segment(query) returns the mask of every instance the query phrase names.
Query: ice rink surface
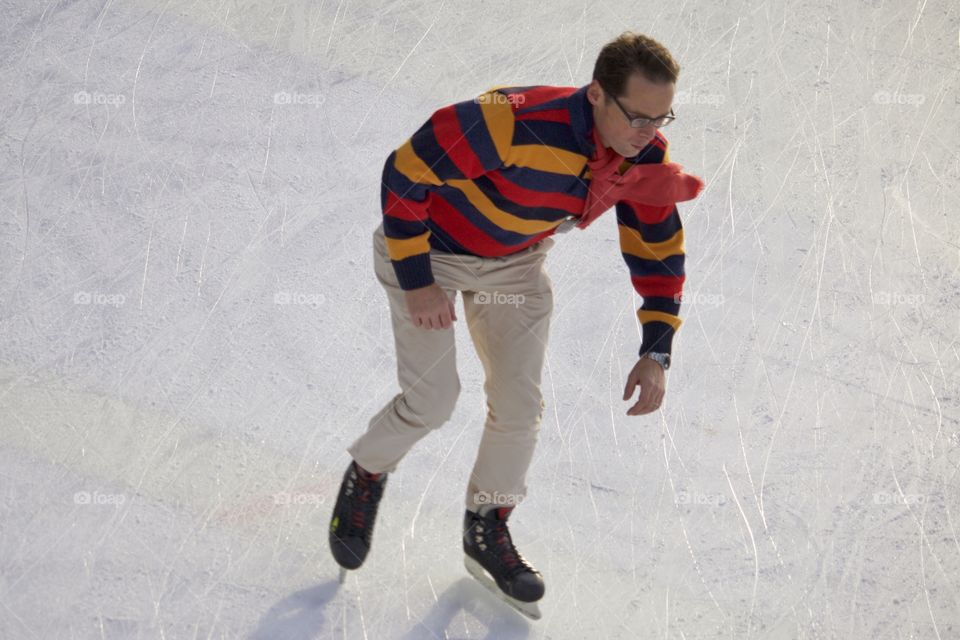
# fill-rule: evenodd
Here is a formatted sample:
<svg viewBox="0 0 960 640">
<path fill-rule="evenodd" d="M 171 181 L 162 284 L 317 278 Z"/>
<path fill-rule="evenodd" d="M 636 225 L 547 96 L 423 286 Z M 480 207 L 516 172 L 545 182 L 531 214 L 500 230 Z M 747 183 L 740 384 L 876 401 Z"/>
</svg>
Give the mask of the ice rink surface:
<svg viewBox="0 0 960 640">
<path fill-rule="evenodd" d="M 0 637 L 13 639 L 398 638 L 742 638 L 960 639 L 960 8 L 953 0 L 866 0 L 761 2 L 356 2 L 0 0 L 0 588 Z M 628 418 L 621 392 L 640 343 L 636 297 L 619 251 L 614 214 L 558 238 L 546 261 L 557 299 L 543 380 L 547 406 L 526 500 L 512 517 L 514 540 L 547 579 L 542 621 L 531 623 L 491 597 L 466 576 L 459 539 L 463 493 L 486 415 L 482 370 L 462 320 L 455 327 L 463 391 L 451 422 L 419 444 L 389 481 L 367 564 L 340 587 L 325 538 L 332 500 L 348 458 L 345 448 L 399 388 L 386 295 L 373 276 L 371 236 L 381 217 L 379 183 L 384 159 L 437 109 L 499 85 L 587 85 L 600 46 L 629 28 L 667 44 L 682 65 L 670 157 L 708 182 L 699 199 L 679 206 L 686 233 L 686 292 L 664 406 L 656 414 Z"/>
</svg>

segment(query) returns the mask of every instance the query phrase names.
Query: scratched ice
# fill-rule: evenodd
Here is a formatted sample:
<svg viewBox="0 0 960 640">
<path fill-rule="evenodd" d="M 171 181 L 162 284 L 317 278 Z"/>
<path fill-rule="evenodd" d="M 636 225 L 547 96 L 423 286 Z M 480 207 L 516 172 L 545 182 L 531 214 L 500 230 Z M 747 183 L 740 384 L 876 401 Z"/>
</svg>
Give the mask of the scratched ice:
<svg viewBox="0 0 960 640">
<path fill-rule="evenodd" d="M 536 3 L 82 0 L 71 2 L 4 0 L 0 8 L 0 638 L 960 638 L 960 201 L 959 7 L 953 0 L 756 3 L 555 2 Z M 543 382 L 547 405 L 528 498 L 515 515 L 515 540 L 548 580 L 542 621 L 529 622 L 483 592 L 463 570 L 459 539 L 462 493 L 484 423 L 483 373 L 462 321 L 455 326 L 463 391 L 453 420 L 415 449 L 390 481 L 368 564 L 340 587 L 326 544 L 327 523 L 349 443 L 396 390 L 393 341 L 385 294 L 372 275 L 370 236 L 379 216 L 382 161 L 436 109 L 498 85 L 586 85 L 601 44 L 627 29 L 650 33 L 670 47 L 682 64 L 670 157 L 708 182 L 702 197 L 679 207 L 686 233 L 686 293 L 665 404 L 656 415 L 628 418 L 621 392 L 640 340 L 634 294 L 618 248 L 615 216 L 559 238 L 547 261 L 557 300 Z"/>
</svg>

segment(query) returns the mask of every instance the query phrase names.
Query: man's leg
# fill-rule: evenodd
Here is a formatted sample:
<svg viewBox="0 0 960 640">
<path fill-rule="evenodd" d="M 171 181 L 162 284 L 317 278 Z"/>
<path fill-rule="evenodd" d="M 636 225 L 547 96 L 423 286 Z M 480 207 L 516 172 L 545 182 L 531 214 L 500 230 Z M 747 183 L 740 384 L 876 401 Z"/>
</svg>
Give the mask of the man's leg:
<svg viewBox="0 0 960 640">
<path fill-rule="evenodd" d="M 478 455 L 469 480 L 466 497 L 467 509 L 474 510 L 486 503 L 512 507 L 526 496 L 526 474 L 537 443 L 544 404 L 540 384 L 553 304 L 552 283 L 543 268 L 546 251 L 554 242 L 550 239 L 541 245 L 533 247 L 520 254 L 501 259 L 497 267 L 483 274 L 483 291 L 464 291 L 464 302 L 466 319 L 478 354 L 485 370 L 488 413 Z"/>
<path fill-rule="evenodd" d="M 367 431 L 347 448 L 350 454 L 363 469 L 375 473 L 394 471 L 399 462 L 418 440 L 447 421 L 452 414 L 461 388 L 455 361 L 455 343 L 453 327 L 446 329 L 424 329 L 411 323 L 403 292 L 398 283 L 386 249 L 381 225 L 373 233 L 375 274 L 388 296 L 396 348 L 398 380 L 401 390 L 370 420 Z M 434 269 L 435 280 L 453 300 L 456 295 L 456 283 L 449 280 L 444 269 Z"/>
</svg>

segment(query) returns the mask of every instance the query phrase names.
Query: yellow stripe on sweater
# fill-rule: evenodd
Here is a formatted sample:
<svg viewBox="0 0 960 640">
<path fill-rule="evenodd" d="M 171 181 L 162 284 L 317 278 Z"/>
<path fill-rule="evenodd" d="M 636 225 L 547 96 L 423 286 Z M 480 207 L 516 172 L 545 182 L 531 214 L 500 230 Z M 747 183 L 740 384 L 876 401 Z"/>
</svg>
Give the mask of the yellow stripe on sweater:
<svg viewBox="0 0 960 640">
<path fill-rule="evenodd" d="M 506 164 L 564 175 L 578 176 L 585 165 L 584 156 L 564 149 L 543 144 L 531 144 L 527 145 L 516 145 L 511 148 Z"/>
<path fill-rule="evenodd" d="M 411 256 L 430 252 L 429 238 L 432 232 L 428 231 L 420 235 L 404 239 L 398 239 L 385 237 L 386 247 L 390 258 L 395 261 L 399 261 Z"/>
<path fill-rule="evenodd" d="M 624 252 L 642 259 L 661 261 L 670 256 L 684 254 L 684 237 L 682 227 L 672 237 L 665 241 L 653 243 L 645 242 L 637 230 L 625 225 L 618 224 L 621 250 Z"/>
<path fill-rule="evenodd" d="M 441 180 L 434 173 L 413 150 L 411 140 L 407 140 L 396 152 L 395 165 L 396 170 L 406 177 L 410 181 L 417 184 L 427 184 L 438 186 L 442 184 Z"/>
<path fill-rule="evenodd" d="M 557 226 L 558 222 L 525 219 L 504 211 L 496 206 L 472 180 L 450 180 L 447 184 L 460 190 L 475 208 L 485 217 L 502 229 L 519 234 L 530 235 L 541 233 Z"/>
<path fill-rule="evenodd" d="M 514 131 L 514 117 L 508 101 L 491 98 L 483 101 L 482 96 L 478 100 L 487 130 L 501 159 L 508 157 Z M 409 180 L 414 183 L 440 186 L 443 182 L 424 161 L 415 152 L 412 145 L 412 139 L 408 139 L 396 152 L 395 168 Z M 464 138 L 458 142 L 468 146 L 468 142 L 465 138 L 467 131 L 462 131 Z"/>
<path fill-rule="evenodd" d="M 637 312 L 637 316 L 641 324 L 656 321 L 663 322 L 670 325 L 676 333 L 683 321 L 677 316 L 663 312 L 639 309 Z"/>
<path fill-rule="evenodd" d="M 503 94 L 493 95 L 489 90 L 484 96 L 490 95 L 489 99 L 480 101 L 481 108 L 488 132 L 495 145 L 499 158 L 502 160 L 508 157 L 514 133 L 515 120 L 510 103 Z"/>
</svg>

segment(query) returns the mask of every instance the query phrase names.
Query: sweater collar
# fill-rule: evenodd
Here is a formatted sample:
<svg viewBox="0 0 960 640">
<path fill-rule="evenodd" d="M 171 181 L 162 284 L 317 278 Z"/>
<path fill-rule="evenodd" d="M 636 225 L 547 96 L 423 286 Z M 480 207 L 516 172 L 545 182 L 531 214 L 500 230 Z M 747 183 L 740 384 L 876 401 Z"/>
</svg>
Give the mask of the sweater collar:
<svg viewBox="0 0 960 640">
<path fill-rule="evenodd" d="M 571 125 L 579 147 L 583 153 L 588 159 L 592 158 L 596 150 L 593 135 L 594 123 L 593 110 L 587 96 L 588 85 L 584 85 L 568 97 L 568 107 Z"/>
</svg>

